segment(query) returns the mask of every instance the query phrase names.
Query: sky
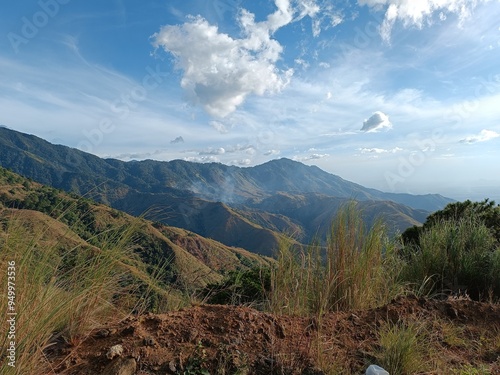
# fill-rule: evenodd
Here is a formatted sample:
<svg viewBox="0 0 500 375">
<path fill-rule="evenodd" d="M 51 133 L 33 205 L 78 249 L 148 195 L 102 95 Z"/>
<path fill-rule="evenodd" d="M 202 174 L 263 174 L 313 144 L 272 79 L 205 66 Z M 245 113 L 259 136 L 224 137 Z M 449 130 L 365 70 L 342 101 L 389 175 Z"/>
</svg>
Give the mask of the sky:
<svg viewBox="0 0 500 375">
<path fill-rule="evenodd" d="M 284 157 L 319 167 L 348 180 L 383 191 L 418 194 L 437 193 L 456 199 L 500 198 L 500 0 L 161 0 L 22 0 L 2 3 L 0 21 L 0 125 L 103 157 L 117 158 L 125 161 L 149 159 L 164 160 L 182 159 L 197 162 L 217 162 L 245 167 Z"/>
</svg>

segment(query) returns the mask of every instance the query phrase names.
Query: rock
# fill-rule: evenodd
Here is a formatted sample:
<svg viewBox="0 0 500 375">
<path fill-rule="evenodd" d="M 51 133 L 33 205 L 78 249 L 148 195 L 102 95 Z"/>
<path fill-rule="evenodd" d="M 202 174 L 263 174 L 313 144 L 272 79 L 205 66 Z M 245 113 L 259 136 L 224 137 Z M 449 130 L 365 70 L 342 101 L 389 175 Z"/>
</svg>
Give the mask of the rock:
<svg viewBox="0 0 500 375">
<path fill-rule="evenodd" d="M 106 356 L 108 359 L 112 359 L 116 357 L 120 357 L 123 353 L 123 346 L 119 344 L 111 347 L 106 354 Z"/>
<path fill-rule="evenodd" d="M 389 375 L 389 373 L 387 371 L 380 367 L 376 365 L 370 365 L 367 369 L 365 375 Z"/>
<path fill-rule="evenodd" d="M 100 375 L 135 375 L 137 368 L 137 364 L 134 358 L 119 358 L 109 363 Z"/>
<path fill-rule="evenodd" d="M 169 368 L 172 373 L 177 373 L 177 369 L 174 361 L 173 360 L 169 362 Z"/>
</svg>

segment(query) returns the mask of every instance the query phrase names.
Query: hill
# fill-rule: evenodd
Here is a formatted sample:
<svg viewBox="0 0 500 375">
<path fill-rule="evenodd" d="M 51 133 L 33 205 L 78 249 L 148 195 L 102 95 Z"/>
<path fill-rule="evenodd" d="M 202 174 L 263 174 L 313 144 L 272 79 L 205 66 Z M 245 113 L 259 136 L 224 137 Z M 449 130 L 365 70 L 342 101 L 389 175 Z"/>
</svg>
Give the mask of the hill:
<svg viewBox="0 0 500 375">
<path fill-rule="evenodd" d="M 90 154 L 59 145 L 54 145 L 37 137 L 17 132 L 6 128 L 0 128 L 0 165 L 44 184 L 78 194 L 84 194 L 96 200 L 133 215 L 145 214 L 147 218 L 173 226 L 180 227 L 221 242 L 229 246 L 238 246 L 259 254 L 270 255 L 280 238 L 280 233 L 293 234 L 298 240 L 306 242 L 319 233 L 324 233 L 339 206 L 353 198 L 361 202 L 369 225 L 380 215 L 385 220 L 390 231 L 394 233 L 423 222 L 430 211 L 442 208 L 452 200 L 438 195 L 415 196 L 406 194 L 385 193 L 350 182 L 317 168 L 286 159 L 275 160 L 254 167 L 242 168 L 215 163 L 200 164 L 179 160 L 164 162 L 150 160 L 127 162 L 111 159 L 102 159 Z"/>
<path fill-rule="evenodd" d="M 29 228 L 32 234 L 43 233 L 38 239 L 40 248 L 56 246 L 62 253 L 77 246 L 87 249 L 100 247 L 104 242 L 118 233 L 121 228 L 133 228 L 134 232 L 130 236 L 129 246 L 133 246 L 135 255 L 134 266 L 151 273 L 156 267 L 166 263 L 166 267 L 162 272 L 162 281 L 167 285 L 172 285 L 181 289 L 201 287 L 208 283 L 219 281 L 226 272 L 237 269 L 245 269 L 251 265 L 267 264 L 268 260 L 241 248 L 227 246 L 212 239 L 208 239 L 187 230 L 173 227 L 143 219 L 139 219 L 107 206 L 98 204 L 74 194 L 70 195 L 54 188 L 45 186 L 22 177 L 0 167 L 0 220 L 6 224 L 1 227 L 0 236 L 5 236 L 8 229 L 8 222 L 21 220 L 24 227 Z"/>
<path fill-rule="evenodd" d="M 241 203 L 248 199 L 261 199 L 280 192 L 297 193 L 317 193 L 335 197 L 362 200 L 388 200 L 417 209 L 434 211 L 442 208 L 453 200 L 435 194 L 417 195 L 386 193 L 344 180 L 338 176 L 326 172 L 315 166 L 307 166 L 301 163 L 287 159 L 274 160 L 258 166 L 243 168 L 215 163 L 196 163 L 179 160 L 164 162 L 151 160 L 124 162 L 114 159 L 101 159 L 93 155 L 63 146 L 51 144 L 37 137 L 21 133 L 5 128 L 0 128 L 0 162 L 4 167 L 48 185 L 83 194 L 87 193 L 101 184 L 114 189 L 121 187 L 149 193 L 194 194 L 201 198 L 228 203 Z M 107 193 L 99 191 L 105 198 Z"/>
</svg>

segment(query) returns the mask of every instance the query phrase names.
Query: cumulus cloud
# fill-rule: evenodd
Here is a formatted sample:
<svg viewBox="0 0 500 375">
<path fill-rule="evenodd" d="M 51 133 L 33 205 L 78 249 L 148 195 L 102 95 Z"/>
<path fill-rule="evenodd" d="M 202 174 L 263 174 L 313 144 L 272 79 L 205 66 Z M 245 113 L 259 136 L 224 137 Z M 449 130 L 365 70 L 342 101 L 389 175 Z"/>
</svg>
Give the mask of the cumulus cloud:
<svg viewBox="0 0 500 375">
<path fill-rule="evenodd" d="M 393 127 L 387 115 L 380 111 L 376 111 L 372 116 L 364 121 L 361 131 L 368 132 L 377 132 L 383 129 L 389 129 Z"/>
<path fill-rule="evenodd" d="M 313 0 L 296 0 L 292 3 L 288 0 L 274 0 L 277 10 L 261 22 L 255 22 L 255 15 L 242 8 L 239 18 L 239 23 L 242 33 L 242 38 L 235 38 L 219 31 L 218 27 L 210 24 L 200 16 L 190 18 L 188 22 L 181 25 L 170 25 L 162 27 L 159 32 L 152 36 L 153 44 L 156 48 L 161 47 L 174 56 L 177 68 L 183 71 L 181 85 L 192 101 L 199 104 L 212 116 L 222 118 L 235 111 L 237 107 L 243 103 L 248 95 L 260 95 L 280 92 L 289 82 L 293 73 L 293 69 L 281 70 L 276 65 L 283 51 L 281 44 L 271 37 L 277 30 L 306 16 L 314 17 L 319 9 Z"/>
<path fill-rule="evenodd" d="M 479 134 L 467 137 L 464 139 L 460 140 L 461 143 L 465 143 L 469 144 L 481 142 L 484 142 L 500 137 L 500 133 L 495 132 L 495 131 L 483 129 Z"/>
<path fill-rule="evenodd" d="M 438 14 L 439 19 L 442 21 L 446 20 L 446 14 L 454 14 L 458 15 L 460 22 L 463 22 L 471 13 L 476 6 L 480 3 L 489 0 L 358 0 L 358 5 L 367 5 L 376 9 L 386 9 L 384 20 L 380 28 L 382 38 L 386 41 L 390 41 L 391 33 L 393 27 L 396 21 L 401 21 L 404 27 L 415 26 L 419 28 L 423 27 L 424 23 L 430 23 L 434 14 Z"/>
</svg>

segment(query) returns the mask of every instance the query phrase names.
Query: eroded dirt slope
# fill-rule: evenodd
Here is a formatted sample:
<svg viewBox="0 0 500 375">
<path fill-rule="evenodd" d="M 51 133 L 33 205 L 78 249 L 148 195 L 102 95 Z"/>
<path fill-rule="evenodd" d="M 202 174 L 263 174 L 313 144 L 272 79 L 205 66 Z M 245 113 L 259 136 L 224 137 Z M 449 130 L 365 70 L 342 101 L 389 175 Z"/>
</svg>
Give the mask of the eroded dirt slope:
<svg viewBox="0 0 500 375">
<path fill-rule="evenodd" d="M 425 357 L 421 373 L 438 374 L 469 366 L 486 369 L 492 374 L 500 374 L 500 306 L 464 300 L 439 301 L 410 296 L 399 298 L 380 308 L 364 311 L 343 312 L 328 314 L 320 319 L 271 315 L 246 307 L 204 305 L 162 315 L 147 315 L 130 318 L 124 321 L 97 329 L 86 339 L 71 346 L 61 343 L 54 346 L 48 354 L 57 374 L 223 374 L 322 374 L 320 367 L 328 373 L 351 374 L 362 374 L 369 363 L 376 362 L 379 351 L 378 330 L 389 322 L 405 324 L 416 323 L 421 327 Z M 123 351 L 112 359 L 108 349 L 120 344 Z"/>
</svg>

